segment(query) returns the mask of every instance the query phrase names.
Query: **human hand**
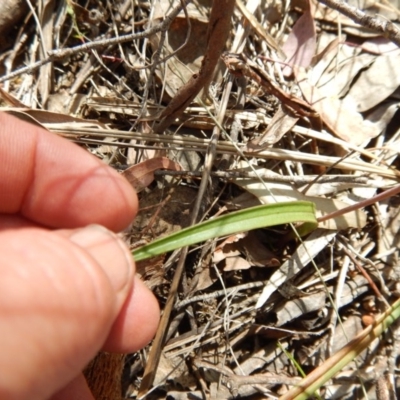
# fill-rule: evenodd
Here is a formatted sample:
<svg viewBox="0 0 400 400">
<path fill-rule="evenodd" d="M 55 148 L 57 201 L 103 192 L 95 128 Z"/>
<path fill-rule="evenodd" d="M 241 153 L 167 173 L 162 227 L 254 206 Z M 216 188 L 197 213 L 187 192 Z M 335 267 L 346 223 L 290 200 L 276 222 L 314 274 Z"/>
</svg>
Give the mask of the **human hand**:
<svg viewBox="0 0 400 400">
<path fill-rule="evenodd" d="M 42 129 L 0 112 L 0 373 L 0 399 L 71 399 L 88 400 L 92 397 L 80 372 L 98 350 L 131 352 L 145 346 L 155 333 L 159 318 L 159 307 L 153 295 L 135 275 L 135 268 L 130 252 L 117 236 L 100 225 L 116 232 L 124 228 L 131 222 L 137 211 L 137 198 L 131 186 L 117 173 L 77 146 Z"/>
</svg>

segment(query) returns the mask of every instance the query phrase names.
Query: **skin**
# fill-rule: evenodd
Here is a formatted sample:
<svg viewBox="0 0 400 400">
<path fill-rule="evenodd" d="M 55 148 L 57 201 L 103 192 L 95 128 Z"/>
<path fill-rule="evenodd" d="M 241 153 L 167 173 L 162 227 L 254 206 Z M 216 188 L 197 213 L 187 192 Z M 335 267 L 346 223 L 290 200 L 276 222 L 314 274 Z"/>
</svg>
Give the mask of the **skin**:
<svg viewBox="0 0 400 400">
<path fill-rule="evenodd" d="M 100 349 L 109 351 L 128 352 L 136 351 L 147 344 L 155 333 L 159 319 L 159 309 L 155 297 L 135 275 L 135 266 L 129 250 L 115 234 L 129 225 L 137 212 L 138 205 L 136 195 L 127 181 L 110 168 L 81 148 L 43 129 L 4 113 L 0 113 L 0 347 L 0 398 L 39 400 L 48 399 L 57 400 L 68 399 L 93 400 L 81 371 Z"/>
</svg>

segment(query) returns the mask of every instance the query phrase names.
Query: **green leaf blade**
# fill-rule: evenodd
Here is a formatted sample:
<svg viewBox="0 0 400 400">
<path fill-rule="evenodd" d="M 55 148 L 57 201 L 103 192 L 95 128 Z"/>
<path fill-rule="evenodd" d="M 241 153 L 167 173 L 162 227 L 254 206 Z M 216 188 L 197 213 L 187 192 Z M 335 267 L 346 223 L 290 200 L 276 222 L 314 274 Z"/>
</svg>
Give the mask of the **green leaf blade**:
<svg viewBox="0 0 400 400">
<path fill-rule="evenodd" d="M 314 203 L 303 201 L 289 202 L 265 205 L 250 208 L 231 213 L 190 227 L 174 233 L 166 237 L 158 239 L 149 244 L 134 250 L 133 254 L 136 261 L 140 261 L 158 255 L 174 250 L 178 248 L 188 246 L 214 238 L 260 228 L 296 222 L 305 222 L 317 226 Z"/>
</svg>

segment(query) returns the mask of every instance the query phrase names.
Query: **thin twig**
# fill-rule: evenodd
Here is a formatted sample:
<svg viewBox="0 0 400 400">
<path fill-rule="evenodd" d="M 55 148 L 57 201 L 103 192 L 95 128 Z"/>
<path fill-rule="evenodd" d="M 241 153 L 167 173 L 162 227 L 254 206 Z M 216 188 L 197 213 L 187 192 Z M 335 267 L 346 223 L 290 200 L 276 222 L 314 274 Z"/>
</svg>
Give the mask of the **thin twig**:
<svg viewBox="0 0 400 400">
<path fill-rule="evenodd" d="M 261 177 L 263 180 L 273 182 L 282 182 L 293 183 L 299 185 L 301 185 L 313 182 L 320 175 L 293 176 L 279 175 L 275 173 L 262 172 L 262 171 L 255 173 L 250 171 L 232 170 L 228 170 L 224 171 L 211 171 L 210 176 L 228 179 L 241 178 L 250 178 L 255 179 Z M 382 181 L 375 181 L 365 176 L 347 175 L 325 175 L 318 179 L 318 183 L 347 183 L 357 185 L 368 185 L 368 187 L 374 187 L 381 188 L 383 183 Z M 162 170 L 158 170 L 153 173 L 157 176 L 176 176 L 201 177 L 202 172 L 198 171 L 182 171 Z"/>
<path fill-rule="evenodd" d="M 139 120 L 145 114 L 146 110 L 148 97 L 155 73 L 158 66 L 161 62 L 164 62 L 174 54 L 185 46 L 188 42 L 191 31 L 191 24 L 189 16 L 187 11 L 186 4 L 185 0 L 181 0 L 181 4 L 184 12 L 188 27 L 185 40 L 182 46 L 170 55 L 166 57 L 160 61 L 161 54 L 164 47 L 164 43 L 166 39 L 166 29 L 162 30 L 159 41 L 157 50 L 153 53 L 153 62 L 151 63 L 147 81 L 144 90 L 142 104 L 139 113 L 137 123 Z"/>
<path fill-rule="evenodd" d="M 351 19 L 355 22 L 363 26 L 381 34 L 387 38 L 400 47 L 400 31 L 398 27 L 390 21 L 384 21 L 372 16 L 367 14 L 361 10 L 356 7 L 348 5 L 345 1 L 341 0 L 319 0 L 319 2 L 333 9 L 338 11 L 344 15 Z"/>
<path fill-rule="evenodd" d="M 345 214 L 349 212 L 363 208 L 373 204 L 379 201 L 384 200 L 397 194 L 400 192 L 400 185 L 396 185 L 396 186 L 385 191 L 379 194 L 372 197 L 372 198 L 361 201 L 352 205 L 323 216 L 318 218 L 317 220 L 319 223 Z"/>
<path fill-rule="evenodd" d="M 93 49 L 98 49 L 104 47 L 140 39 L 145 38 L 161 31 L 166 31 L 175 17 L 177 16 L 182 9 L 182 4 L 180 4 L 171 11 L 165 18 L 164 21 L 142 32 L 118 36 L 111 38 L 98 40 L 80 45 L 71 48 L 50 50 L 48 53 L 48 58 L 44 59 L 20 69 L 0 78 L 0 83 L 12 79 L 25 73 L 32 73 L 39 68 L 47 63 L 52 62 L 66 58 L 81 52 L 88 52 Z M 187 0 L 186 4 L 190 3 L 192 0 Z"/>
</svg>

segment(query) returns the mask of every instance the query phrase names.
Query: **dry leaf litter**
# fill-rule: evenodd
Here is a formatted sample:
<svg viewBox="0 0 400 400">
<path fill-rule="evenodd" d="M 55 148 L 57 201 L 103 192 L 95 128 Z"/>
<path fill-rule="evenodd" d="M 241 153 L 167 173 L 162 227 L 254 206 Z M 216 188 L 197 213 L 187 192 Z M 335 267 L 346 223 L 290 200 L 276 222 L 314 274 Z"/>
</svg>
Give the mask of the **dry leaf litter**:
<svg viewBox="0 0 400 400">
<path fill-rule="evenodd" d="M 319 217 L 369 198 L 398 183 L 400 142 L 399 119 L 400 49 L 390 40 L 314 0 L 236 2 L 223 50 L 242 54 L 267 73 L 271 82 L 290 98 L 300 99 L 314 109 L 318 118 L 302 116 L 251 79 L 232 78 L 221 59 L 207 82 L 169 126 L 160 132 L 160 120 L 168 115 L 168 106 L 186 84 L 204 67 L 203 58 L 217 40 L 209 26 L 212 1 L 193 1 L 181 12 L 173 14 L 181 2 L 162 0 L 157 2 L 105 1 L 31 1 L 31 10 L 19 1 L 6 0 L 13 8 L 0 13 L 13 21 L 11 25 L 0 17 L 0 44 L 2 109 L 38 124 L 77 143 L 125 175 L 140 194 L 140 213 L 125 236 L 131 248 L 189 226 L 196 197 L 202 195 L 198 221 L 261 203 L 306 200 L 315 202 Z M 399 196 L 395 196 L 322 223 L 301 243 L 289 238 L 290 226 L 281 226 L 242 233 L 201 244 L 190 249 L 162 348 L 158 356 L 152 391 L 145 398 L 185 399 L 278 398 L 299 382 L 302 371 L 307 374 L 344 346 L 399 296 Z M 382 399 L 399 391 L 399 330 L 397 325 L 375 342 L 319 390 L 319 399 Z M 162 308 L 167 301 L 179 251 L 139 263 L 138 271 L 158 297 Z M 123 388 L 125 398 L 138 397 L 150 347 L 125 357 Z M 399 18 L 398 2 L 391 0 L 379 3 L 351 1 L 347 4 L 396 24 Z M 223 96 L 230 84 L 231 89 L 212 165 L 204 164 L 213 131 L 217 125 Z M 205 168 L 209 168 L 206 191 L 199 194 L 200 179 Z M 366 271 L 367 277 L 360 272 L 358 264 Z M 84 46 L 99 41 L 99 45 Z"/>
</svg>

